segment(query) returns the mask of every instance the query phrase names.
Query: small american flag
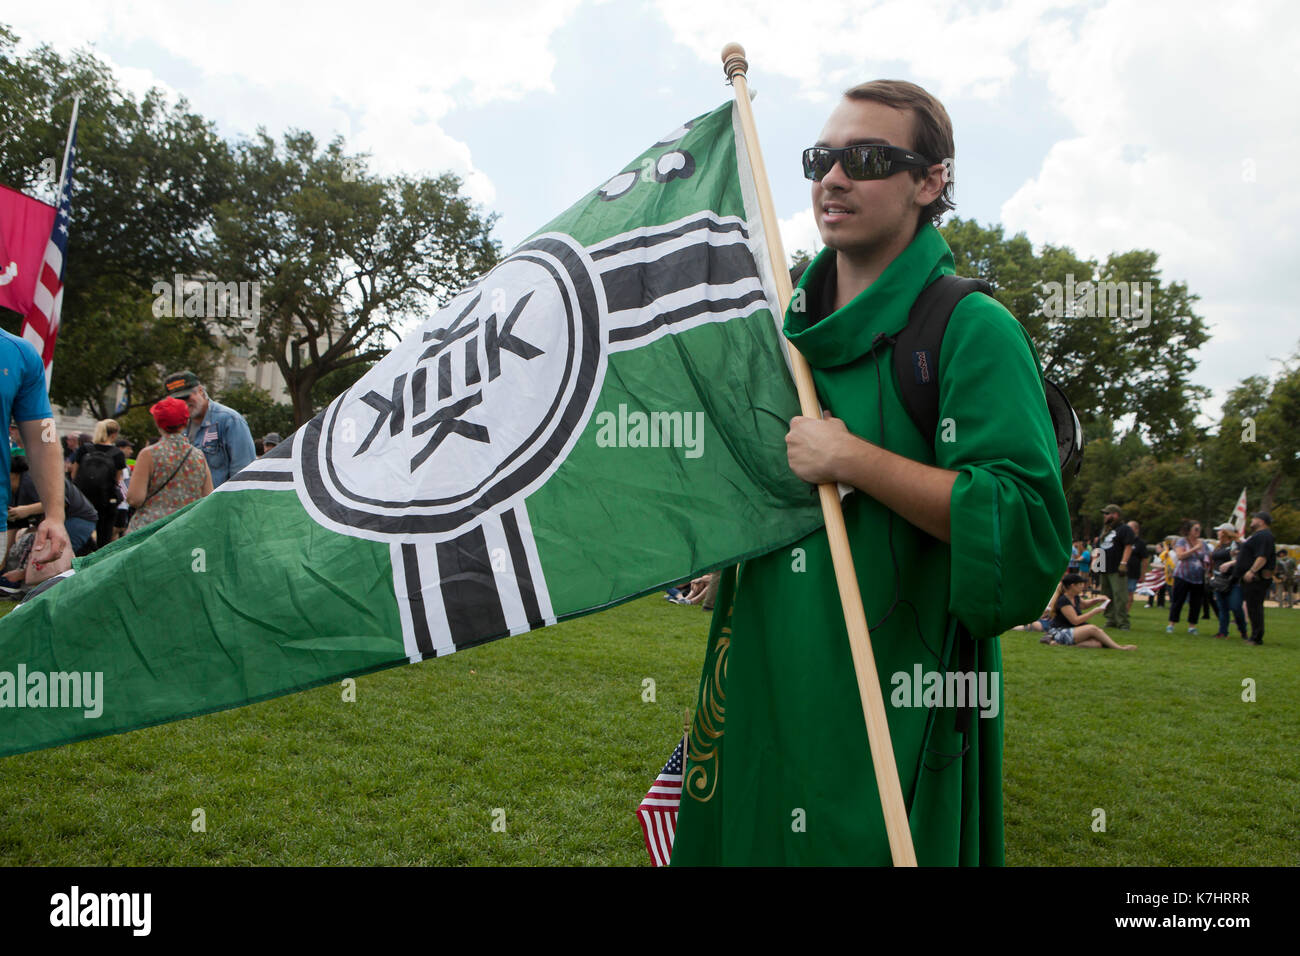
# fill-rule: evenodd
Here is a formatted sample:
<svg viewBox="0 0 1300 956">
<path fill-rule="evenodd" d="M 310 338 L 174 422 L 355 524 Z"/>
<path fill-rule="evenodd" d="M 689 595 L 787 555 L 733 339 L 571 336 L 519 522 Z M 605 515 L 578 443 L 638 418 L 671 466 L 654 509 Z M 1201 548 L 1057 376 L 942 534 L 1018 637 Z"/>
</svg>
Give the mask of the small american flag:
<svg viewBox="0 0 1300 956">
<path fill-rule="evenodd" d="M 1239 534 L 1243 533 L 1246 527 L 1247 507 L 1247 489 L 1243 488 L 1233 512 L 1232 516 L 1229 520 L 1236 528 Z"/>
<path fill-rule="evenodd" d="M 79 100 L 74 106 L 53 225 L 34 292 L 32 310 L 25 316 L 21 331 L 21 337 L 34 345 L 42 357 L 48 390 L 52 374 L 52 360 L 59 327 L 64 283 L 64 270 L 68 241 L 71 208 L 72 174 L 75 162 L 76 116 Z"/>
<path fill-rule="evenodd" d="M 1163 564 L 1157 564 L 1148 571 L 1140 581 L 1135 593 L 1150 596 L 1154 596 L 1158 592 L 1159 588 L 1165 585 L 1165 572 Z"/>
<path fill-rule="evenodd" d="M 678 743 L 672 755 L 636 811 L 643 831 L 647 848 L 654 866 L 667 866 L 671 856 L 680 801 L 683 777 L 684 739 Z"/>
</svg>

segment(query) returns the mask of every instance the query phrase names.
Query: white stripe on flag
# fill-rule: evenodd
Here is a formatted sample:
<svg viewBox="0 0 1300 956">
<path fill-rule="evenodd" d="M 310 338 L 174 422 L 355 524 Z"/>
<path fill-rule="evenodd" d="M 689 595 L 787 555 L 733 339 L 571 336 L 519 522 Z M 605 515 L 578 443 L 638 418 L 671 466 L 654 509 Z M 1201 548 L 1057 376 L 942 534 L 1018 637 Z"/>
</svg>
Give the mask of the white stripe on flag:
<svg viewBox="0 0 1300 956">
<path fill-rule="evenodd" d="M 739 182 L 750 236 L 749 245 L 769 300 L 772 305 L 772 319 L 777 332 L 776 338 L 792 380 L 794 375 L 790 354 L 790 345 L 783 332 L 784 316 L 778 306 L 779 301 L 768 249 L 768 242 L 764 228 L 756 185 L 737 105 L 733 103 L 732 114 L 733 137 L 735 145 Z"/>
<path fill-rule="evenodd" d="M 656 236 L 672 231 L 678 227 L 687 223 L 707 218 L 720 225 L 740 224 L 748 226 L 742 218 L 735 216 L 720 216 L 709 210 L 701 210 L 662 225 L 641 227 L 624 232 L 586 247 L 588 252 L 594 256 L 602 250 L 640 236 Z M 708 228 L 700 225 L 700 229 Z M 605 271 L 603 265 L 600 271 Z"/>
<path fill-rule="evenodd" d="M 482 524 L 489 561 L 493 571 L 494 583 L 510 636 L 526 632 L 529 628 L 517 576 L 514 570 L 513 560 L 500 515 L 484 515 Z"/>
<path fill-rule="evenodd" d="M 46 265 L 50 266 L 55 276 L 62 277 L 63 255 L 58 246 L 52 241 L 47 243 L 43 261 Z"/>
<path fill-rule="evenodd" d="M 660 865 L 667 865 L 670 858 L 672 842 L 666 830 L 667 821 L 666 814 L 655 814 L 656 834 L 656 841 L 659 852 Z"/>
<path fill-rule="evenodd" d="M 646 830 L 646 843 L 655 866 L 664 866 L 664 860 L 660 846 L 657 819 L 659 815 L 655 814 L 646 814 L 643 818 Z"/>
<path fill-rule="evenodd" d="M 413 607 L 422 606 L 433 649 L 438 657 L 453 653 L 455 649 L 446 615 L 436 554 L 436 544 L 420 540 L 414 545 L 421 591 L 415 596 L 423 599 L 412 605 L 408 590 L 403 545 L 397 541 L 390 545 L 390 555 L 395 593 L 402 619 L 404 648 L 413 664 L 423 658 L 415 639 L 415 623 L 411 618 Z"/>
<path fill-rule="evenodd" d="M 743 307 L 719 312 L 702 312 L 692 319 L 660 326 L 649 333 L 633 340 L 610 343 L 607 348 L 609 354 L 635 349 L 654 342 L 663 337 L 680 333 L 706 324 L 727 322 L 733 319 L 745 317 L 770 307 L 766 300 L 758 300 Z"/>
<path fill-rule="evenodd" d="M 280 481 L 266 481 L 244 480 L 233 477 L 214 489 L 214 493 L 223 492 L 235 492 L 251 490 L 263 490 L 285 492 L 291 492 L 295 489 L 292 483 Z"/>
<path fill-rule="evenodd" d="M 549 592 L 540 562 L 535 539 L 532 531 L 526 502 L 522 502 L 514 509 L 532 580 L 534 591 L 540 614 L 546 625 L 556 624 L 556 618 L 549 596 Z"/>
<path fill-rule="evenodd" d="M 261 457 L 244 467 L 250 470 L 281 473 L 294 473 L 294 462 L 292 457 Z"/>
<path fill-rule="evenodd" d="M 700 284 L 661 295 L 644 307 L 617 311 L 609 313 L 610 330 L 639 326 L 661 314 L 698 303 L 737 298 L 753 291 L 761 291 L 762 285 L 756 277 L 746 277 L 730 283 L 715 285 Z M 710 321 L 717 321 L 716 317 L 726 313 L 703 311 L 700 316 L 672 325 L 671 330 L 675 331 L 704 319 Z M 764 300 L 743 309 L 746 313 L 768 306 Z M 646 339 L 637 339 L 632 345 L 638 346 Z M 615 347 L 629 343 L 610 343 Z"/>
<path fill-rule="evenodd" d="M 412 663 L 419 663 L 423 658 L 416 643 L 414 625 L 411 613 L 411 607 L 407 599 L 406 586 L 406 577 L 404 571 L 404 562 L 401 543 L 393 542 L 390 546 L 390 559 L 396 600 L 399 612 L 405 652 Z"/>
<path fill-rule="evenodd" d="M 649 263 L 675 252 L 698 245 L 705 242 L 713 246 L 722 246 L 736 244 L 747 245 L 746 236 L 738 230 L 724 233 L 716 233 L 703 226 L 674 238 L 645 247 L 633 248 L 599 260 L 596 265 L 601 273 L 628 266 Z M 628 238 L 620 235 L 619 240 Z"/>
<path fill-rule="evenodd" d="M 38 281 L 35 287 L 33 297 L 34 308 L 48 319 L 53 313 L 55 301 L 53 296 L 50 291 L 42 282 Z"/>
</svg>

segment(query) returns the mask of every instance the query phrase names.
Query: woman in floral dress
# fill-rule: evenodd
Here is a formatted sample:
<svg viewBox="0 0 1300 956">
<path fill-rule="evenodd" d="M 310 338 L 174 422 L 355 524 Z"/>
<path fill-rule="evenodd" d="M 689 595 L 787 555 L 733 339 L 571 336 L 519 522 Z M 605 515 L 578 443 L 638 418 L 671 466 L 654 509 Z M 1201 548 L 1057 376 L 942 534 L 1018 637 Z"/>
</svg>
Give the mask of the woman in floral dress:
<svg viewBox="0 0 1300 956">
<path fill-rule="evenodd" d="M 152 406 L 150 410 L 160 430 L 161 440 L 139 452 L 128 490 L 127 501 L 136 510 L 131 519 L 128 531 L 136 531 L 213 491 L 211 475 L 203 453 L 189 443 L 183 432 L 190 415 L 186 403 L 176 398 L 166 398 Z"/>
</svg>

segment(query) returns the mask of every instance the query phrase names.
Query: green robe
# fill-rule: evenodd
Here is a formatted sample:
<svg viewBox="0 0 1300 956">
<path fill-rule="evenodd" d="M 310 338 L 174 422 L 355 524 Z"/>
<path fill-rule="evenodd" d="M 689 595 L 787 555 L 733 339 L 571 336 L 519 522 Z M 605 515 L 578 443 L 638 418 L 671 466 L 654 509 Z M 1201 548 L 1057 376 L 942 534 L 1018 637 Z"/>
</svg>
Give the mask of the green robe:
<svg viewBox="0 0 1300 956">
<path fill-rule="evenodd" d="M 942 273 L 953 273 L 953 257 L 940 233 L 928 223 L 876 282 L 844 308 L 822 319 L 790 310 L 785 333 L 811 363 L 820 399 L 855 434 L 901 455 L 959 473 L 951 494 L 951 547 L 926 534 L 859 491 L 844 500 L 844 511 L 919 865 L 966 865 L 1003 863 L 1001 631 L 1038 616 L 1069 559 L 1070 528 L 1036 350 L 1018 322 L 996 301 L 979 293 L 967 297 L 955 308 L 939 360 L 940 426 L 932 448 L 907 415 L 897 387 L 890 345 L 869 351 L 876 333 L 898 334 L 918 293 Z M 783 550 L 759 557 L 723 574 L 691 736 L 672 864 L 890 864 L 891 860 L 851 657 L 824 529 Z M 976 664 L 988 692 L 965 734 L 957 729 L 957 707 L 927 705 L 921 690 L 958 668 L 957 619 L 973 634 Z M 823 250 L 799 285 L 819 289 L 835 253 Z"/>
</svg>

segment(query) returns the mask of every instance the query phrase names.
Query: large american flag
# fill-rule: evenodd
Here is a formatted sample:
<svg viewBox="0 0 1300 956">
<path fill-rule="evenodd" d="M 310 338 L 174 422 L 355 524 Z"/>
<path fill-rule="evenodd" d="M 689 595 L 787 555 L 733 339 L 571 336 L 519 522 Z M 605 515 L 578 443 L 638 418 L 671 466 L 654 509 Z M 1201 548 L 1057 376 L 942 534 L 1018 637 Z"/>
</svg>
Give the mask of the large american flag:
<svg viewBox="0 0 1300 956">
<path fill-rule="evenodd" d="M 664 866 L 668 864 L 671 856 L 680 801 L 683 777 L 684 739 L 678 745 L 637 810 L 647 846 L 653 865 Z"/>
<path fill-rule="evenodd" d="M 75 107 L 65 155 L 54 222 L 34 292 L 34 303 L 30 312 L 25 316 L 20 335 L 35 346 L 44 363 L 47 391 L 51 380 L 53 355 L 58 332 L 63 294 L 63 279 L 69 233 L 73 172 L 75 161 L 76 114 Z"/>
</svg>

